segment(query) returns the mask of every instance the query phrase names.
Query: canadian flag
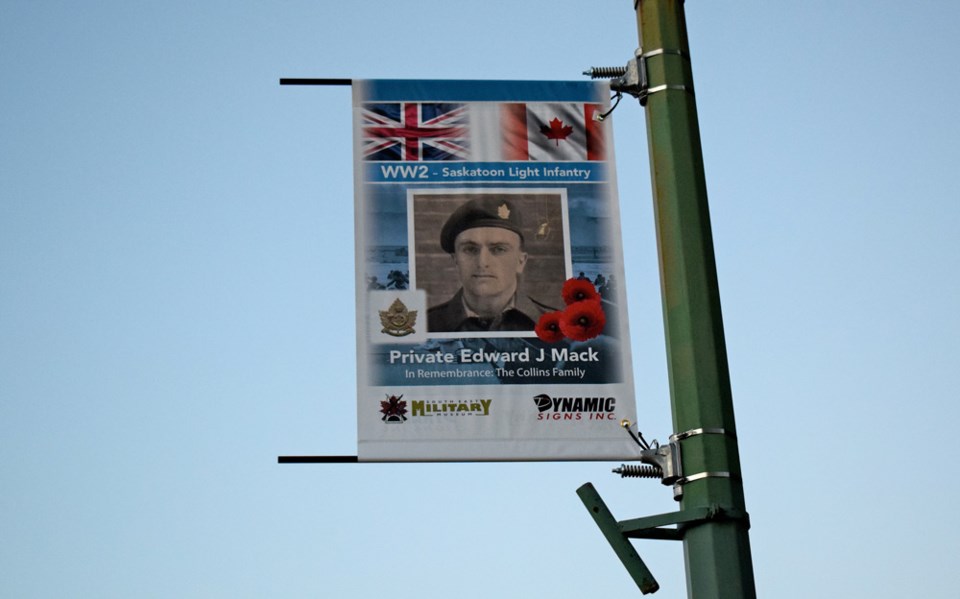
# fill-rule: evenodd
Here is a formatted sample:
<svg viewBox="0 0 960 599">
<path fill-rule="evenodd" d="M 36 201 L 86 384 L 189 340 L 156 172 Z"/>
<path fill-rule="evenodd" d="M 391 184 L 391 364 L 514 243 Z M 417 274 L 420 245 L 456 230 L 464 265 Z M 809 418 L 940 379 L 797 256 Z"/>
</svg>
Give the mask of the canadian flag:
<svg viewBox="0 0 960 599">
<path fill-rule="evenodd" d="M 582 161 L 603 160 L 605 156 L 603 131 L 606 124 L 594 119 L 594 114 L 601 110 L 600 104 L 570 103 L 505 103 L 486 107 L 471 114 L 471 124 L 474 160 L 515 161 Z"/>
</svg>

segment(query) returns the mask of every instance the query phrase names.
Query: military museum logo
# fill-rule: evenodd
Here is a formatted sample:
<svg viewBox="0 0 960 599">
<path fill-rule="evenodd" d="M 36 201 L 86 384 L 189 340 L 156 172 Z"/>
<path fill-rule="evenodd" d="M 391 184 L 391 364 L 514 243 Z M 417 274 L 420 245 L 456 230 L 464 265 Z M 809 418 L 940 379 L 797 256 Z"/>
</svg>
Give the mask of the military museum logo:
<svg viewBox="0 0 960 599">
<path fill-rule="evenodd" d="M 395 337 L 402 337 L 410 334 L 415 333 L 414 325 L 416 324 L 417 310 L 408 310 L 405 304 L 398 297 L 388 309 L 379 311 L 381 323 L 383 327 L 381 332 Z"/>
<path fill-rule="evenodd" d="M 473 400 L 436 400 L 412 401 L 412 416 L 425 417 L 442 416 L 446 417 L 467 416 L 489 416 L 493 399 L 477 399 Z"/>
<path fill-rule="evenodd" d="M 402 400 L 403 395 L 397 396 L 389 395 L 386 400 L 380 402 L 381 407 L 380 411 L 383 415 L 381 421 L 389 423 L 402 423 L 406 421 L 407 406 L 407 402 Z"/>
<path fill-rule="evenodd" d="M 404 395 L 388 395 L 386 400 L 380 401 L 381 420 L 386 423 L 404 423 L 411 417 L 437 417 L 489 416 L 493 399 L 455 400 L 415 400 L 411 402 L 408 410 L 408 402 L 403 399 Z"/>
</svg>

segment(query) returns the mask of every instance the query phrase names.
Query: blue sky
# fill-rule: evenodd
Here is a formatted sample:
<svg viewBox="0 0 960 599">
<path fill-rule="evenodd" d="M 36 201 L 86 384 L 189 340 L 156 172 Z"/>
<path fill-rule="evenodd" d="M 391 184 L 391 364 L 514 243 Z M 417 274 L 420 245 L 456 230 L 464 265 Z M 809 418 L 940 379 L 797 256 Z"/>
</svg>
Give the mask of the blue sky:
<svg viewBox="0 0 960 599">
<path fill-rule="evenodd" d="M 163 2 L 70 2 L 0 1 L 0 458 L 0 595 L 7 597 L 580 597 L 639 593 L 574 494 L 591 480 L 621 520 L 674 510 L 670 491 L 651 481 L 620 481 L 605 463 L 366 465 L 277 465 L 277 455 L 356 453 L 350 89 L 280 87 L 279 77 L 577 79 L 588 65 L 623 65 L 638 45 L 631 2 Z M 955 562 L 960 516 L 949 507 L 960 498 L 952 425 L 959 420 L 960 214 L 955 161 L 960 130 L 954 60 L 960 8 L 942 2 L 688 2 L 686 7 L 758 593 L 763 597 L 953 598 L 960 581 Z M 671 427 L 643 109 L 626 99 L 613 114 L 640 429 L 650 438 L 667 439 Z M 637 548 L 662 584 L 657 597 L 685 598 L 682 550 L 679 543 L 639 542 Z"/>
</svg>

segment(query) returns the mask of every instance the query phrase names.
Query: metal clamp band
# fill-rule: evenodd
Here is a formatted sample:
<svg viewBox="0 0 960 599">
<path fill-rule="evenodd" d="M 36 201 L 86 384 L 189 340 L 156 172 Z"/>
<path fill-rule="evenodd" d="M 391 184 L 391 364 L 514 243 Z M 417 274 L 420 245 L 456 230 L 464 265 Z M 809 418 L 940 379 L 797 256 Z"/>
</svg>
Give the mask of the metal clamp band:
<svg viewBox="0 0 960 599">
<path fill-rule="evenodd" d="M 695 481 L 710 478 L 733 478 L 739 476 L 730 472 L 718 471 L 716 472 L 703 472 L 683 477 L 676 481 L 675 485 L 681 486 Z"/>
<path fill-rule="evenodd" d="M 723 428 L 713 427 L 703 427 L 671 435 L 668 439 L 672 442 L 679 441 L 691 437 L 704 434 L 716 434 L 727 435 L 736 440 L 736 435 Z"/>
<path fill-rule="evenodd" d="M 671 90 L 684 91 L 688 92 L 691 96 L 695 95 L 692 87 L 676 84 L 665 84 L 652 87 L 648 87 L 648 80 L 646 63 L 650 57 L 662 55 L 677 55 L 689 61 L 689 56 L 681 50 L 677 49 L 668 49 L 660 48 L 637 54 L 637 62 L 639 66 L 641 87 L 641 104 L 645 105 L 647 96 L 657 92 Z"/>
<path fill-rule="evenodd" d="M 611 78 L 610 85 L 611 91 L 616 92 L 618 101 L 622 93 L 627 93 L 639 99 L 641 106 L 645 106 L 648 96 L 654 93 L 671 90 L 684 91 L 694 96 L 693 87 L 680 84 L 666 84 L 650 87 L 648 76 L 647 62 L 651 57 L 672 55 L 681 57 L 689 62 L 689 54 L 679 49 L 671 49 L 659 48 L 644 52 L 639 47 L 634 54 L 634 58 L 629 61 L 626 67 L 608 67 L 600 68 L 592 67 L 583 73 L 594 78 L 607 77 Z M 612 108 L 597 119 L 601 120 L 612 112 Z"/>
<path fill-rule="evenodd" d="M 657 92 L 669 90 L 673 90 L 686 91 L 692 95 L 695 95 L 692 88 L 682 85 L 675 85 L 665 84 L 659 86 L 648 88 L 644 94 L 648 96 L 652 94 Z"/>
<path fill-rule="evenodd" d="M 690 59 L 689 55 L 678 49 L 666 49 L 660 48 L 643 53 L 638 56 L 644 59 L 654 56 L 661 55 L 677 55 L 682 57 L 688 60 Z"/>
</svg>

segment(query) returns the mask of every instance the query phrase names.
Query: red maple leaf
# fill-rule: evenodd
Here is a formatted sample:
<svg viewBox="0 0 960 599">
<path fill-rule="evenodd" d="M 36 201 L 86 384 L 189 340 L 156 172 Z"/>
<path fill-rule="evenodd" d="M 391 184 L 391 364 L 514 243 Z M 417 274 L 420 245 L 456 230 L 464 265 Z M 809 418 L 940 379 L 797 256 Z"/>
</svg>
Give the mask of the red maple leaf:
<svg viewBox="0 0 960 599">
<path fill-rule="evenodd" d="M 563 122 L 558 118 L 556 117 L 549 122 L 550 126 L 542 125 L 540 129 L 547 139 L 551 139 L 555 140 L 556 145 L 559 146 L 559 141 L 567 138 L 573 131 L 573 126 L 564 126 Z"/>
</svg>

